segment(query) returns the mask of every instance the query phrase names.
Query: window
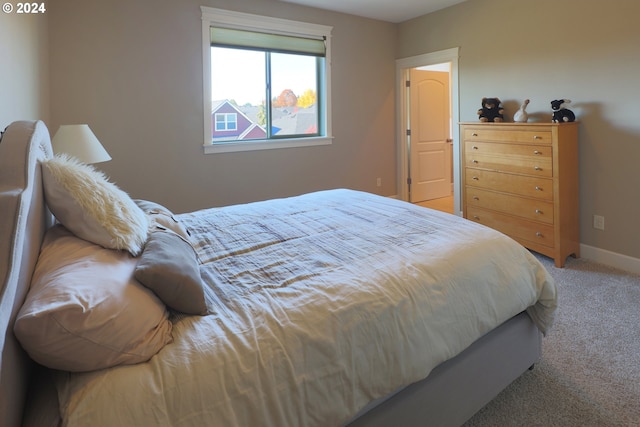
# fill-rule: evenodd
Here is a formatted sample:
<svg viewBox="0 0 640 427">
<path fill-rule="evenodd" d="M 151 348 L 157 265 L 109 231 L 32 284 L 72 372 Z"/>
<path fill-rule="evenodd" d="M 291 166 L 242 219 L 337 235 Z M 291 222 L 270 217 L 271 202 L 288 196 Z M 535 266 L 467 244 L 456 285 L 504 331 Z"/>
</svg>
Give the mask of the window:
<svg viewBox="0 0 640 427">
<path fill-rule="evenodd" d="M 331 144 L 330 85 L 330 37 L 331 27 L 228 11 L 202 6 L 203 23 L 204 107 L 205 114 L 204 139 L 205 153 L 210 153 Z"/>
<path fill-rule="evenodd" d="M 215 116 L 215 131 L 233 131 L 237 130 L 237 114 L 233 113 L 215 113 L 214 118 Z"/>
</svg>

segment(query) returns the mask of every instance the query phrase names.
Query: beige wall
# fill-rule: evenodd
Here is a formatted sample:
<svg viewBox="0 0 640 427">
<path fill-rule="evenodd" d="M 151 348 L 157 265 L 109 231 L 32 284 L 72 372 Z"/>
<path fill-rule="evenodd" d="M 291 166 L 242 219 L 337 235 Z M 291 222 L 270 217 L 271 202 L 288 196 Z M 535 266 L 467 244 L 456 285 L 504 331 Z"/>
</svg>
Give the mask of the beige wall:
<svg viewBox="0 0 640 427">
<path fill-rule="evenodd" d="M 59 124 L 88 122 L 115 159 L 100 167 L 133 196 L 157 200 L 178 211 L 289 195 L 342 185 L 388 195 L 396 193 L 396 167 L 394 135 L 394 60 L 460 46 L 460 118 L 473 121 L 482 96 L 500 96 L 510 117 L 524 97 L 532 100 L 528 110 L 535 120 L 547 121 L 550 117 L 549 100 L 569 97 L 580 121 L 581 241 L 586 244 L 640 259 L 635 219 L 640 217 L 640 201 L 633 196 L 637 180 L 635 173 L 640 156 L 640 128 L 637 81 L 640 70 L 640 30 L 635 21 L 640 12 L 640 4 L 634 0 L 616 0 L 615 5 L 579 0 L 552 1 L 472 0 L 396 26 L 390 24 L 268 0 L 155 1 L 151 0 L 95 2 L 60 0 L 48 4 L 47 16 L 0 15 L 0 53 L 6 60 L 0 70 L 0 127 L 18 119 L 43 118 L 54 132 Z M 334 142 L 333 146 L 218 155 L 202 155 L 202 68 L 200 46 L 200 4 L 333 26 Z M 605 232 L 592 229 L 592 214 L 605 215 Z M 383 188 L 375 187 L 376 177 L 383 178 Z"/>
<path fill-rule="evenodd" d="M 10 123 L 16 120 L 49 120 L 49 90 L 47 24 L 47 14 L 39 14 L 19 15 L 14 12 L 10 14 L 0 11 L 0 130 L 4 130 Z"/>
<path fill-rule="evenodd" d="M 510 120 L 523 99 L 530 98 L 531 102 L 527 110 L 538 121 L 550 120 L 550 100 L 567 97 L 580 121 L 580 218 L 582 243 L 640 259 L 639 234 L 640 198 L 636 197 L 640 156 L 640 51 L 640 27 L 637 22 L 640 11 L 640 3 L 635 0 L 617 0 L 613 3 L 578 0 L 542 0 L 530 1 L 498 0 L 471 0 L 455 6 L 399 25 L 397 58 L 402 58 L 459 46 L 460 120 L 475 121 L 482 96 L 497 96 L 503 101 Z M 604 215 L 605 231 L 592 229 L 592 214 Z"/>
<path fill-rule="evenodd" d="M 88 123 L 113 157 L 112 161 L 99 166 L 120 186 L 134 196 L 158 201 L 179 212 L 201 208 L 285 196 L 334 187 L 349 187 L 387 195 L 395 194 L 396 180 L 394 129 L 394 89 L 396 25 L 298 6 L 271 0 L 115 0 L 96 2 L 58 0 L 49 4 L 51 56 L 51 127 L 55 129 L 61 124 Z M 333 26 L 332 85 L 334 143 L 329 146 L 208 155 L 203 154 L 203 112 L 201 18 L 201 5 Z M 382 178 L 382 187 L 376 187 L 376 177 Z"/>
</svg>

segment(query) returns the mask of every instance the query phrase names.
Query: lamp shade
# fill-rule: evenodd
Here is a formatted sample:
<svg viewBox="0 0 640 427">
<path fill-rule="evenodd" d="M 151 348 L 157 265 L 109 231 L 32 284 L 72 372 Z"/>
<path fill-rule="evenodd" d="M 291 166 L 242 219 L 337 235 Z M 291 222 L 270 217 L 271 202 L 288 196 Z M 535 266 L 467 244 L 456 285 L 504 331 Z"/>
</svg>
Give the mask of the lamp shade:
<svg viewBox="0 0 640 427">
<path fill-rule="evenodd" d="M 87 124 L 80 124 L 78 125 L 61 125 L 53 138 L 52 143 L 53 150 L 55 154 L 64 153 L 70 155 L 82 162 L 89 164 L 103 162 L 112 159 Z"/>
</svg>

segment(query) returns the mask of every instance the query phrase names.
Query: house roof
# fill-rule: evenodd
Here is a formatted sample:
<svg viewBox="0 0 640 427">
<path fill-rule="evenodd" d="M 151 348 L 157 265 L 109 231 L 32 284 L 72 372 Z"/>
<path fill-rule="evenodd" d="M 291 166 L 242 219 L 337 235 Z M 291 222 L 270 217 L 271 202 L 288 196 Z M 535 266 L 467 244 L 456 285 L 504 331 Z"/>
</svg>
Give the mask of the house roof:
<svg viewBox="0 0 640 427">
<path fill-rule="evenodd" d="M 306 108 L 290 107 L 281 109 L 283 114 L 278 118 L 273 118 L 272 123 L 274 128 L 278 128 L 279 130 L 277 134 L 290 135 L 297 135 L 317 132 L 317 109 L 315 103 L 313 106 Z"/>
</svg>

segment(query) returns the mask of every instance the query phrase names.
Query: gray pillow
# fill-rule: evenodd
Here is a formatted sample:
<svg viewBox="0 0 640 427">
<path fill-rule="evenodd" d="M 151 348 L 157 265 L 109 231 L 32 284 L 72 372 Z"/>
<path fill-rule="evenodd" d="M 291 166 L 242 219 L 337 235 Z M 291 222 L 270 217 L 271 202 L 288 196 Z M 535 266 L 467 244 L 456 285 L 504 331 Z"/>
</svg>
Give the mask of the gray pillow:
<svg viewBox="0 0 640 427">
<path fill-rule="evenodd" d="M 135 270 L 135 277 L 138 281 L 151 290 L 171 309 L 185 313 L 204 315 L 209 314 L 206 302 L 196 254 L 192 246 L 180 236 L 170 231 L 158 231 L 151 232 Z"/>
<path fill-rule="evenodd" d="M 147 215 L 152 231 L 156 229 L 168 229 L 178 234 L 188 241 L 190 241 L 190 232 L 182 223 L 176 219 L 172 211 L 161 205 L 155 202 L 139 199 L 134 199 L 135 204 Z"/>
</svg>

